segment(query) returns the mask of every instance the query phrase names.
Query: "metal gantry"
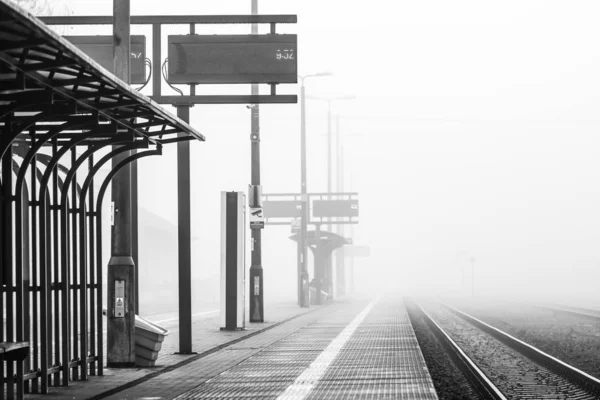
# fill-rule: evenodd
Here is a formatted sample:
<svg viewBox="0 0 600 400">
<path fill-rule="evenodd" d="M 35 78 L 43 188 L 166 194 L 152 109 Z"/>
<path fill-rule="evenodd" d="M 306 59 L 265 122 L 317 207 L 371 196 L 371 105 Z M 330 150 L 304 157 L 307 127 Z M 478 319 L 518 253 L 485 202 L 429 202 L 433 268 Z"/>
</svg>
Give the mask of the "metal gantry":
<svg viewBox="0 0 600 400">
<path fill-rule="evenodd" d="M 335 250 L 341 248 L 345 245 L 352 242 L 348 239 L 343 237 L 335 233 L 321 230 L 318 224 L 316 229 L 307 232 L 306 243 L 313 253 L 314 259 L 314 278 L 310 285 L 314 287 L 316 294 L 314 300 L 314 304 L 322 304 L 322 293 L 325 292 L 328 296 L 332 296 L 334 282 L 333 281 L 332 255 Z M 300 234 L 295 234 L 289 238 L 299 243 L 300 239 Z"/>
<path fill-rule="evenodd" d="M 103 315 L 102 204 L 109 182 L 122 167 L 141 158 L 160 154 L 163 144 L 204 138 L 201 134 L 113 76 L 35 18 L 7 0 L 0 0 L 0 268 L 0 308 L 4 322 L 0 334 L 0 343 L 28 342 L 30 352 L 24 361 L 0 361 L 0 398 L 6 393 L 9 398 L 27 391 L 47 393 L 49 385 L 68 385 L 69 379 L 86 379 L 88 374 L 103 374 Z M 101 169 L 116 156 L 134 149 L 138 151 L 107 170 Z"/>
<path fill-rule="evenodd" d="M 265 225 L 291 225 L 293 232 L 298 231 L 290 238 L 298 243 L 298 254 L 302 255 L 305 267 L 297 269 L 297 279 L 298 303 L 302 306 L 308 306 L 309 297 L 308 293 L 309 287 L 308 261 L 305 256 L 306 248 L 310 248 L 314 256 L 314 276 L 312 285 L 317 288 L 317 294 L 324 287 L 331 296 L 333 289 L 333 280 L 332 255 L 333 251 L 347 244 L 351 244 L 351 239 L 345 238 L 337 234 L 322 229 L 323 224 L 339 225 L 358 224 L 359 207 L 358 194 L 354 192 L 338 193 L 271 193 L 263 194 Z M 315 226 L 315 230 L 310 231 L 302 229 L 310 224 Z M 321 304 L 321 296 L 316 296 L 317 304 Z M 333 197 L 333 201 L 326 199 Z"/>
</svg>

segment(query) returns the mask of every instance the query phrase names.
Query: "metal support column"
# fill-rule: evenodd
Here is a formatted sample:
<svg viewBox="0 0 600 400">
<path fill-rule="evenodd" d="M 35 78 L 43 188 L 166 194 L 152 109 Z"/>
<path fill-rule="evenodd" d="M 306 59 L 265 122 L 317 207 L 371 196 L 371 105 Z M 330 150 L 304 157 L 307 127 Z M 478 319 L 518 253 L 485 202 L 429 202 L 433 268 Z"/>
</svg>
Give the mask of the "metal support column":
<svg viewBox="0 0 600 400">
<path fill-rule="evenodd" d="M 250 287 L 250 322 L 264 322 L 264 286 L 261 247 L 261 229 L 257 227 L 251 230 L 251 250 Z M 259 115 L 259 108 L 258 104 L 254 104 L 251 108 L 251 185 L 260 187 L 260 138 Z M 252 0 L 252 15 L 258 15 L 258 0 Z M 251 90 L 253 96 L 259 94 L 259 90 L 258 85 L 253 84 Z M 251 31 L 252 34 L 258 34 L 258 24 L 252 24 Z M 261 200 L 256 199 L 257 202 Z"/>
<path fill-rule="evenodd" d="M 332 106 L 332 100 L 328 100 L 328 131 L 327 138 L 328 136 L 327 153 L 327 192 L 330 193 L 332 192 L 332 161 L 331 157 L 332 147 L 332 122 L 331 124 L 332 114 L 331 110 Z M 332 231 L 332 225 L 328 224 L 327 229 L 328 233 Z M 331 195 L 329 194 L 326 200 L 331 200 Z M 327 221 L 331 221 L 331 217 L 329 217 Z"/>
<path fill-rule="evenodd" d="M 356 289 L 355 282 L 355 259 L 354 255 L 350 255 L 350 260 L 348 274 L 348 284 L 350 293 L 355 293 Z M 349 191 L 351 192 L 353 189 L 353 176 L 351 173 L 349 176 Z M 354 225 L 350 225 L 350 229 L 349 237 L 354 240 Z"/>
<path fill-rule="evenodd" d="M 333 253 L 331 250 L 328 254 L 326 258 L 326 267 L 325 271 L 326 281 L 325 279 L 327 290 L 329 300 L 334 298 L 334 291 L 333 266 Z"/>
<path fill-rule="evenodd" d="M 315 304 L 320 305 L 322 304 L 322 296 L 321 294 L 323 290 L 323 278 L 324 264 L 322 247 L 322 243 L 320 243 L 320 234 L 321 228 L 320 224 L 316 224 L 315 239 L 316 237 L 315 248 L 313 253 L 314 257 L 314 277 L 316 293 L 315 296 Z"/>
<path fill-rule="evenodd" d="M 139 227 L 138 218 L 138 171 L 137 162 L 133 162 L 131 165 L 131 205 L 132 235 L 132 257 L 134 264 L 134 279 L 135 283 L 134 288 L 134 306 L 136 315 L 140 313 L 139 308 L 139 240 L 138 231 Z M 134 149 L 131 153 L 135 153 Z"/>
<path fill-rule="evenodd" d="M 319 305 L 323 304 L 322 294 L 325 288 L 325 278 L 326 260 L 326 256 L 323 248 L 323 244 L 317 243 L 315 249 L 314 254 L 315 260 L 314 264 L 315 270 L 314 269 L 315 281 L 315 297 L 315 304 Z"/>
<path fill-rule="evenodd" d="M 114 207 L 114 223 L 111 234 L 111 257 L 108 267 L 107 292 L 107 363 L 109 367 L 133 367 L 135 363 L 135 271 L 135 265 L 132 258 L 131 181 L 131 168 L 129 163 L 117 173 L 112 182 L 112 196 Z M 113 7 L 114 65 L 115 75 L 126 82 L 130 82 L 130 0 L 113 0 Z M 117 165 L 130 155 L 126 152 L 113 159 L 113 166 Z"/>
<path fill-rule="evenodd" d="M 13 312 L 14 308 L 13 285 L 13 236 L 12 232 L 13 226 L 13 203 L 14 199 L 12 190 L 13 182 L 13 146 L 10 146 L 1 158 L 2 172 L 1 215 L 1 221 L 0 230 L 2 230 L 0 249 L 1 265 L 2 269 L 0 273 L 3 277 L 0 283 L 0 297 L 6 298 L 5 303 L 0 300 L 0 305 L 7 310 L 2 310 L 2 317 L 6 316 L 5 333 L 4 328 L 0 330 L 0 341 L 5 341 L 10 342 L 15 340 L 14 335 L 14 317 Z M 15 374 L 14 363 L 11 361 L 6 362 L 6 369 L 4 369 L 5 363 L 3 359 L 0 363 L 0 370 L 1 376 L 0 389 L 4 397 L 5 384 L 5 375 L 6 377 L 6 393 L 8 398 L 15 398 L 14 387 L 14 378 Z"/>
<path fill-rule="evenodd" d="M 300 237 L 298 251 L 298 287 L 298 299 L 300 307 L 309 307 L 310 303 L 309 285 L 308 262 L 307 258 L 308 254 L 306 241 L 308 220 L 309 216 L 309 207 L 307 195 L 306 147 L 306 115 L 305 100 L 306 102 L 304 80 L 302 80 L 301 93 L 301 196 L 303 203 L 301 213 L 301 224 Z"/>
<path fill-rule="evenodd" d="M 177 143 L 178 209 L 178 265 L 179 321 L 179 354 L 192 354 L 192 322 L 191 285 L 191 218 L 190 163 L 190 144 L 187 140 Z M 187 123 L 190 121 L 190 104 L 183 105 L 177 105 L 177 116 Z"/>
<path fill-rule="evenodd" d="M 337 250 L 336 257 L 336 267 L 337 295 L 340 296 L 344 296 L 347 290 L 346 273 L 346 267 L 345 248 L 343 246 Z M 338 165 L 338 185 L 337 187 L 339 192 L 344 192 L 344 147 L 338 143 L 338 150 L 339 148 L 338 157 L 339 158 Z M 341 236 L 345 238 L 345 225 L 339 224 L 337 233 Z"/>
<path fill-rule="evenodd" d="M 340 247 L 335 253 L 335 296 L 344 296 L 346 291 L 345 284 L 345 266 L 344 247 Z M 339 115 L 336 119 L 336 189 L 339 193 L 344 191 L 343 184 L 343 147 L 341 143 L 340 126 L 340 119 Z M 344 225 L 340 224 L 336 226 L 336 233 L 341 236 L 344 236 Z"/>
</svg>

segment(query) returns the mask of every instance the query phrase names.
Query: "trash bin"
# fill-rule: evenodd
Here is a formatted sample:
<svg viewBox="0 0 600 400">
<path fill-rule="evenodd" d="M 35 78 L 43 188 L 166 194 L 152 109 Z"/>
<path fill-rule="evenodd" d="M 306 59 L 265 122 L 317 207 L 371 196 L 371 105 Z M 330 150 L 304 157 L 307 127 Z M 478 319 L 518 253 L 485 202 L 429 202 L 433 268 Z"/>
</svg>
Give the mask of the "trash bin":
<svg viewBox="0 0 600 400">
<path fill-rule="evenodd" d="M 136 365 L 143 367 L 152 367 L 154 366 L 163 342 L 165 336 L 169 335 L 169 331 L 137 315 L 135 317 L 135 343 Z"/>
<path fill-rule="evenodd" d="M 310 287 L 309 295 L 310 297 L 310 304 L 315 305 L 317 304 L 317 292 L 316 288 L 312 287 Z M 327 292 L 321 290 L 321 304 L 322 304 L 327 300 L 329 296 Z"/>
</svg>

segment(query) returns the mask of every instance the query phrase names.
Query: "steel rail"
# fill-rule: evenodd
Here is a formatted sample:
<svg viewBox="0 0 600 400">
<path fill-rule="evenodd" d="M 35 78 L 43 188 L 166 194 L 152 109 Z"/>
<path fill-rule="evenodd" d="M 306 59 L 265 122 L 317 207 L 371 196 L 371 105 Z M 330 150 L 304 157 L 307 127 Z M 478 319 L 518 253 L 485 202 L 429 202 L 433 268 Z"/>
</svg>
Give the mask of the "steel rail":
<svg viewBox="0 0 600 400">
<path fill-rule="evenodd" d="M 441 302 L 439 303 L 461 318 L 469 322 L 481 330 L 498 340 L 502 343 L 515 350 L 532 360 L 547 368 L 558 375 L 577 385 L 595 395 L 600 396 L 600 380 L 562 361 L 511 335 L 445 303 Z"/>
<path fill-rule="evenodd" d="M 596 320 L 600 320 L 600 309 L 595 309 L 564 305 L 558 304 L 547 304 L 525 303 L 521 303 L 529 306 L 539 308 L 552 311 L 564 313 Z"/>
<path fill-rule="evenodd" d="M 497 400 L 507 400 L 507 398 L 490 380 L 485 374 L 460 347 L 430 315 L 418 304 L 414 302 L 412 303 L 422 312 L 429 327 L 440 340 L 442 344 L 459 369 L 464 373 L 467 380 L 473 385 L 475 390 L 481 395 L 487 398 Z"/>
</svg>

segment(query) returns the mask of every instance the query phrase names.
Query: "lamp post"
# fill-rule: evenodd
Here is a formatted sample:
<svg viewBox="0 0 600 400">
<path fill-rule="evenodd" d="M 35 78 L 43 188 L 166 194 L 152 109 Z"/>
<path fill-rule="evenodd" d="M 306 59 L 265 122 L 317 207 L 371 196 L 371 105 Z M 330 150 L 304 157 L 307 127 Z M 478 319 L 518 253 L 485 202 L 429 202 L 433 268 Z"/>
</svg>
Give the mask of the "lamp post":
<svg viewBox="0 0 600 400">
<path fill-rule="evenodd" d="M 328 195 L 326 199 L 331 200 L 332 184 L 332 110 L 332 102 L 340 100 L 350 100 L 355 99 L 355 96 L 349 95 L 344 96 L 330 97 L 321 97 L 307 96 L 307 98 L 312 99 L 326 101 L 328 105 L 328 130 L 327 137 L 328 135 L 327 158 L 327 191 Z M 331 256 L 328 260 L 327 266 L 325 266 L 327 281 L 327 291 L 333 296 L 333 271 L 332 260 Z M 331 218 L 329 216 L 328 220 L 327 231 L 332 232 Z"/>
<path fill-rule="evenodd" d="M 305 87 L 304 83 L 305 79 L 312 77 L 324 77 L 333 75 L 329 72 L 323 72 L 299 77 L 301 81 L 301 197 L 303 203 L 301 213 L 301 221 L 300 236 L 298 252 L 298 302 L 301 307 L 309 307 L 310 302 L 309 295 L 309 279 L 307 261 L 307 243 L 306 239 L 307 233 L 307 228 L 309 216 L 308 211 L 309 207 L 307 195 L 307 177 L 306 154 L 306 130 Z"/>
<path fill-rule="evenodd" d="M 357 97 L 350 95 L 346 96 L 332 97 L 323 97 L 307 96 L 308 100 L 309 99 L 321 100 L 327 102 L 328 106 L 328 130 L 327 137 L 328 135 L 327 166 L 327 193 L 331 193 L 332 189 L 332 160 L 331 156 L 332 150 L 332 102 L 342 100 L 352 100 Z M 327 229 L 330 233 L 331 229 L 331 224 L 329 224 Z M 329 195 L 327 200 L 331 200 L 331 196 Z"/>
<path fill-rule="evenodd" d="M 336 122 L 336 191 L 343 193 L 345 189 L 344 185 L 345 175 L 345 149 L 344 144 L 348 137 L 362 136 L 362 134 L 340 134 L 340 119 L 338 115 Z M 338 249 L 336 255 L 336 296 L 342 296 L 346 294 L 347 290 L 346 280 L 345 252 L 345 248 L 343 247 Z M 336 226 L 336 233 L 345 238 L 345 225 L 340 224 Z"/>
</svg>

